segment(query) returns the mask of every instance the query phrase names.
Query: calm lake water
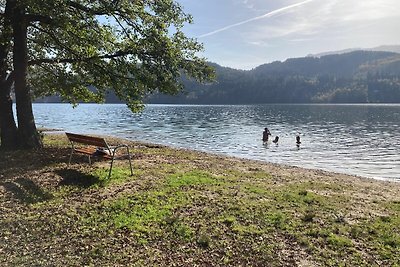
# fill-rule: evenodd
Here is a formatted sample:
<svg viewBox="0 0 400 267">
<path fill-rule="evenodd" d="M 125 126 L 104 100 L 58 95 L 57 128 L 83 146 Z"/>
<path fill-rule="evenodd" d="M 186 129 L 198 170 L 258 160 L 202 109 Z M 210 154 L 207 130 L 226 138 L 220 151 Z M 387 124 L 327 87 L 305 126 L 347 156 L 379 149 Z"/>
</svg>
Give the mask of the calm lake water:
<svg viewBox="0 0 400 267">
<path fill-rule="evenodd" d="M 125 105 L 113 104 L 102 105 L 92 104 L 83 104 L 74 109 L 69 104 L 34 104 L 34 112 L 38 127 L 58 128 L 75 133 L 93 133 L 111 135 L 131 139 L 240 157 L 309 168 L 315 168 L 381 179 L 395 179 L 400 181 L 400 105 L 258 105 L 224 106 L 160 105 L 148 105 L 142 114 L 132 114 Z M 280 136 L 279 145 L 271 144 L 264 145 L 261 139 L 264 127 L 269 127 L 273 137 Z M 295 138 L 297 133 L 301 133 L 301 147 L 296 147 Z"/>
</svg>

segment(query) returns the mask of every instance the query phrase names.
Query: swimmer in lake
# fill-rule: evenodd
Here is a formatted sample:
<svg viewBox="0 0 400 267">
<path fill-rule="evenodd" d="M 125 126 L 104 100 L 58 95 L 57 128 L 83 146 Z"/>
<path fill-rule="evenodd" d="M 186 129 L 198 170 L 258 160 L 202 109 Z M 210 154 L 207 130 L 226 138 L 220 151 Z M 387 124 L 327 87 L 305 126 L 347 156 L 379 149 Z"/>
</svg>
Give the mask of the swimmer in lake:
<svg viewBox="0 0 400 267">
<path fill-rule="evenodd" d="M 272 142 L 276 144 L 278 144 L 279 138 L 277 135 L 274 140 Z"/>
<path fill-rule="evenodd" d="M 271 134 L 268 128 L 265 128 L 263 134 L 263 139 L 262 137 L 263 142 L 268 142 L 269 136 L 271 136 Z"/>
<path fill-rule="evenodd" d="M 296 137 L 296 146 L 299 147 L 301 143 L 300 138 L 300 136 L 299 133 Z"/>
</svg>

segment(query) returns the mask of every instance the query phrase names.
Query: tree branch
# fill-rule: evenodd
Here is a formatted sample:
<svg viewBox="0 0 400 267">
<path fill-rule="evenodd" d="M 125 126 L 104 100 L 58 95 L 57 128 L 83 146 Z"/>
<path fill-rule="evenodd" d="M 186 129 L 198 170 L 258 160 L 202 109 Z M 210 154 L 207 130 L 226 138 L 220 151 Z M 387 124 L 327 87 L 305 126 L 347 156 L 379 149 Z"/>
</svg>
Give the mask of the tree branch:
<svg viewBox="0 0 400 267">
<path fill-rule="evenodd" d="M 72 1 L 67 1 L 67 5 L 75 9 L 88 13 L 101 16 L 101 15 L 105 15 L 109 14 L 109 10 L 108 10 L 105 8 L 99 8 L 97 9 L 88 7 L 79 3 Z"/>
<path fill-rule="evenodd" d="M 50 17 L 42 15 L 34 14 L 27 14 L 26 17 L 27 21 L 30 22 L 40 22 L 46 24 L 51 24 L 53 21 L 54 20 Z"/>
<path fill-rule="evenodd" d="M 53 58 L 49 58 L 37 59 L 29 61 L 28 63 L 31 67 L 32 65 L 49 64 L 70 63 L 72 63 L 87 62 L 98 59 L 111 59 L 120 57 L 132 54 L 134 52 L 130 51 L 119 51 L 113 54 L 108 54 L 97 56 L 82 58 L 65 58 L 61 59 Z"/>
</svg>

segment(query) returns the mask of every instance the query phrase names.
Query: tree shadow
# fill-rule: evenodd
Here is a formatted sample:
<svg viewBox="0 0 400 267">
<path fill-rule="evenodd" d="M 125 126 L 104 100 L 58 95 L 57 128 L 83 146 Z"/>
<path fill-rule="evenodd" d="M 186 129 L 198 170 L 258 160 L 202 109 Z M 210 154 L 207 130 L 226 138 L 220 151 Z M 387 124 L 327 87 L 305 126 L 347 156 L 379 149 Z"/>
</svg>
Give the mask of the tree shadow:
<svg viewBox="0 0 400 267">
<path fill-rule="evenodd" d="M 74 186 L 84 188 L 88 188 L 95 185 L 99 185 L 101 186 L 103 182 L 99 177 L 89 174 L 83 173 L 83 172 L 72 169 L 62 169 L 54 171 L 63 179 L 59 182 L 58 186 Z"/>
<path fill-rule="evenodd" d="M 28 150 L 6 151 L 0 150 L 0 175 L 7 177 L 11 177 L 15 176 L 16 171 L 20 173 L 31 171 L 40 170 L 48 166 L 53 166 L 54 164 L 67 163 L 70 151 L 69 149 L 65 148 L 42 148 L 44 149 L 32 150 Z"/>
<path fill-rule="evenodd" d="M 49 200 L 54 196 L 47 192 L 30 180 L 25 178 L 18 178 L 12 182 L 1 182 L 0 185 L 4 187 L 7 191 L 11 193 L 13 197 L 22 202 L 28 204 L 32 204 L 42 202 Z"/>
</svg>

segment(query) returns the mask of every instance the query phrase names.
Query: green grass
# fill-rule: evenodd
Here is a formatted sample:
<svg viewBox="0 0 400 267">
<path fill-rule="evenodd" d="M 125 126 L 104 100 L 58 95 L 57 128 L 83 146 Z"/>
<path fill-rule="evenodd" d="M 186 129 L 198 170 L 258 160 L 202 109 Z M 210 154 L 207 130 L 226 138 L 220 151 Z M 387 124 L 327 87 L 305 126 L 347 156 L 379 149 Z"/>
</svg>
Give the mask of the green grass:
<svg viewBox="0 0 400 267">
<path fill-rule="evenodd" d="M 127 182 L 131 180 L 134 180 L 141 176 L 142 171 L 138 170 L 134 170 L 134 174 L 132 176 L 130 169 L 125 167 L 113 166 L 113 167 L 110 179 L 108 176 L 109 174 L 109 169 L 107 165 L 107 168 L 99 168 L 94 170 L 91 174 L 94 176 L 98 177 L 98 181 L 94 184 L 92 186 L 96 188 L 101 187 L 106 187 L 114 184 L 122 184 Z"/>
<path fill-rule="evenodd" d="M 171 236 L 187 242 L 194 242 L 199 248 L 206 249 L 219 243 L 211 238 L 227 232 L 236 239 L 250 239 L 275 233 L 281 235 L 294 237 L 297 242 L 307 248 L 309 252 L 317 258 L 323 255 L 321 261 L 327 265 L 340 264 L 343 260 L 355 264 L 366 264 L 354 248 L 354 244 L 360 242 L 360 238 L 364 238 L 369 246 L 374 243 L 380 259 L 384 261 L 391 258 L 399 246 L 399 236 L 395 234 L 388 234 L 399 226 L 398 221 L 388 217 L 382 217 L 375 221 L 367 220 L 366 222 L 350 226 L 346 224 L 343 217 L 331 211 L 338 211 L 343 204 L 336 201 L 336 196 L 323 196 L 309 190 L 310 186 L 303 184 L 295 184 L 273 189 L 268 186 L 254 185 L 247 183 L 238 183 L 243 176 L 226 178 L 214 175 L 203 170 L 195 170 L 185 173 L 179 172 L 167 176 L 164 183 L 159 183 L 157 191 L 150 191 L 116 200 L 105 205 L 107 220 L 112 220 L 104 224 L 108 227 L 110 223 L 117 228 L 126 228 L 138 235 L 145 240 L 164 235 Z M 214 200 L 204 198 L 205 192 L 219 195 L 218 204 L 224 206 L 223 210 L 215 210 L 211 202 L 215 204 Z M 184 210 L 189 210 L 194 206 L 199 207 L 198 214 L 190 214 L 198 220 L 184 218 Z M 195 232 L 198 225 L 202 226 L 206 230 Z M 253 249 L 262 250 L 262 245 L 257 243 Z M 392 204 L 393 209 L 397 210 L 397 204 Z M 267 173 L 258 177 L 269 177 Z M 314 191 L 319 187 L 315 184 Z M 260 197 L 266 201 L 260 202 Z M 237 196 L 230 199 L 233 194 Z"/>
<path fill-rule="evenodd" d="M 182 173 L 171 175 L 168 179 L 168 185 L 173 188 L 180 188 L 193 186 L 212 185 L 217 184 L 217 182 L 215 178 L 211 175 L 210 174 L 203 171 L 195 171 L 187 173 Z"/>
<path fill-rule="evenodd" d="M 0 204 L 0 209 L 5 211 L 13 207 L 14 212 L 4 213 L 0 226 L 4 230 L 0 235 L 0 265 L 9 266 L 41 265 L 70 266 L 108 266 L 130 264 L 156 266 L 185 265 L 210 266 L 294 266 L 303 260 L 313 266 L 400 266 L 400 202 L 394 198 L 378 198 L 379 194 L 385 195 L 385 190 L 369 195 L 357 195 L 358 192 L 369 192 L 371 185 L 330 182 L 330 178 L 308 179 L 307 175 L 297 176 L 271 175 L 264 164 L 229 160 L 204 154 L 167 148 L 145 147 L 131 149 L 142 156 L 134 161 L 134 175 L 130 176 L 128 161 L 119 161 L 113 168 L 112 177 L 108 179 L 108 162 L 97 163 L 93 166 L 83 163 L 66 168 L 65 162 L 54 161 L 42 167 L 30 168 L 14 177 L 9 177 L 2 184 L 8 194 L 9 201 Z M 56 138 L 47 140 L 47 145 L 68 153 L 67 143 Z M 25 158 L 17 154 L 10 154 L 13 159 Z M 42 173 L 50 173 L 46 179 L 42 178 Z"/>
<path fill-rule="evenodd" d="M 192 201 L 188 193 L 176 190 L 185 187 L 208 185 L 217 183 L 212 176 L 204 172 L 195 171 L 190 173 L 185 173 L 170 175 L 167 179 L 167 183 L 157 191 L 151 191 L 141 192 L 136 195 L 121 198 L 103 203 L 103 214 L 94 214 L 94 221 L 102 220 L 104 226 L 108 227 L 125 228 L 140 234 L 154 234 L 161 233 L 165 227 L 173 228 L 172 232 L 185 239 L 192 237 L 192 231 L 190 227 L 173 216 L 173 211 L 179 208 L 191 206 Z M 121 182 L 117 174 L 115 180 Z"/>
</svg>

